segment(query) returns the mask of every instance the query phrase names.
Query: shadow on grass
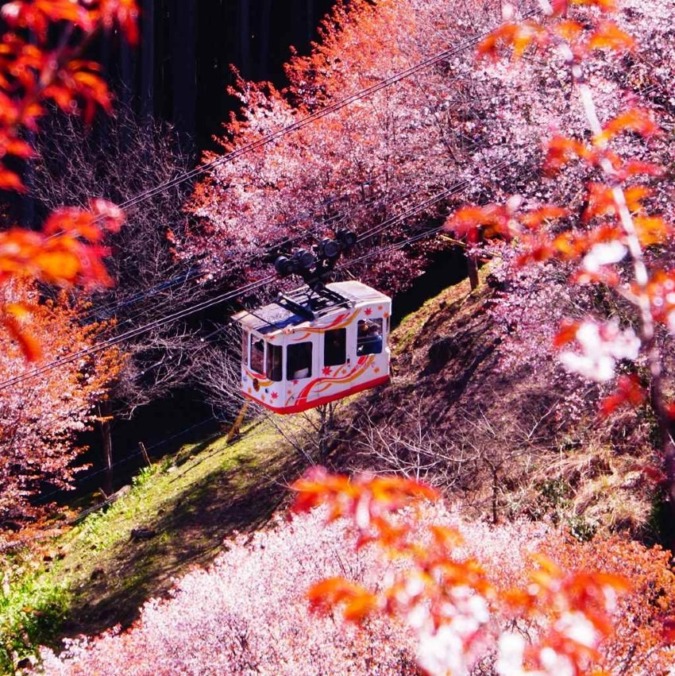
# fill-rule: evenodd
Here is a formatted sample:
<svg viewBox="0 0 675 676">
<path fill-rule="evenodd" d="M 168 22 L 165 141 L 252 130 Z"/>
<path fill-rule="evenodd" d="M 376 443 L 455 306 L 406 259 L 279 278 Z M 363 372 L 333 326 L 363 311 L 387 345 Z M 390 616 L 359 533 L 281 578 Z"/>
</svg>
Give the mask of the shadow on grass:
<svg viewBox="0 0 675 676">
<path fill-rule="evenodd" d="M 173 585 L 175 578 L 185 573 L 192 566 L 209 564 L 222 548 L 223 539 L 234 532 L 254 531 L 264 525 L 273 513 L 288 496 L 287 486 L 305 469 L 302 461 L 289 454 L 287 458 L 274 457 L 265 468 L 243 460 L 235 470 L 213 472 L 181 494 L 152 521 L 144 525 L 155 532 L 154 536 L 141 540 L 130 538 L 102 568 L 96 569 L 87 585 L 78 591 L 61 636 L 90 635 L 97 634 L 118 624 L 126 628 L 137 618 L 142 604 L 150 598 L 165 595 Z"/>
</svg>

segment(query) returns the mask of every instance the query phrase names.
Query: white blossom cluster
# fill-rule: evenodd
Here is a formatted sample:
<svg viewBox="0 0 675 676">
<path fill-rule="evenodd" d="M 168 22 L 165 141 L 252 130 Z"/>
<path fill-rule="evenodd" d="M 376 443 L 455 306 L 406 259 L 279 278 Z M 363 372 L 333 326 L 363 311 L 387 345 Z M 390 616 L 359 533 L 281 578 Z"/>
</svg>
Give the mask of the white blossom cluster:
<svg viewBox="0 0 675 676">
<path fill-rule="evenodd" d="M 50 650 L 43 650 L 44 670 L 52 676 L 96 673 L 102 676 L 188 675 L 261 673 L 292 676 L 315 673 L 396 675 L 417 673 L 416 656 L 435 674 L 447 673 L 449 666 L 469 661 L 454 649 L 457 639 L 486 621 L 487 608 L 484 600 L 458 587 L 454 592 L 449 627 L 438 632 L 430 631 L 423 606 L 410 620 L 411 628 L 384 618 L 372 618 L 361 629 L 342 622 L 336 613 L 326 617 L 309 613 L 305 592 L 314 581 L 335 575 L 346 575 L 352 580 L 374 588 L 395 569 L 402 570 L 406 563 L 384 561 L 371 546 L 356 551 L 347 544 L 351 537 L 344 521 L 325 526 L 325 511 L 317 510 L 289 521 L 282 518 L 267 530 L 237 537 L 209 570 L 197 569 L 180 580 L 169 600 L 152 600 L 144 606 L 140 619 L 130 631 L 112 630 L 97 638 L 85 637 L 68 642 L 64 653 L 59 658 Z M 527 561 L 528 553 L 550 535 L 545 525 L 518 523 L 495 528 L 483 523 L 469 523 L 439 504 L 425 508 L 420 516 L 420 528 L 432 522 L 460 529 L 466 541 L 459 552 L 478 557 L 505 587 L 516 583 Z"/>
<path fill-rule="evenodd" d="M 616 363 L 624 359 L 633 361 L 638 358 L 641 342 L 632 327 L 622 331 L 616 321 L 601 324 L 590 320 L 581 323 L 576 332 L 576 340 L 580 347 L 579 351 L 565 350 L 560 355 L 560 362 L 570 371 L 599 382 L 607 382 L 615 376 Z"/>
</svg>

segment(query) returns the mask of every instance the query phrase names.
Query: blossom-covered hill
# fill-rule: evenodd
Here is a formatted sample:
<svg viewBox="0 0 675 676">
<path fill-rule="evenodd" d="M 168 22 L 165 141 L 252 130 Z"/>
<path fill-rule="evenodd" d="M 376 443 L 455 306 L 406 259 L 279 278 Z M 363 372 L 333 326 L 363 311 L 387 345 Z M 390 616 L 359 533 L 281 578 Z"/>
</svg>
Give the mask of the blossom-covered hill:
<svg viewBox="0 0 675 676">
<path fill-rule="evenodd" d="M 458 644 L 446 645 L 439 635 L 417 644 L 406 625 L 387 618 L 371 618 L 360 626 L 345 623 L 337 613 L 317 614 L 310 612 L 305 591 L 318 580 L 339 575 L 374 588 L 408 565 L 406 559 L 384 560 L 372 544 L 355 549 L 345 520 L 326 525 L 327 511 L 318 509 L 306 516 L 274 521 L 253 537 L 235 537 L 209 568 L 195 570 L 179 580 L 169 599 L 148 601 L 143 607 L 140 619 L 127 631 L 112 630 L 97 638 L 83 637 L 69 643 L 60 657 L 43 649 L 41 670 L 48 674 L 150 675 L 245 674 L 418 674 L 417 660 L 435 674 L 447 673 L 442 665 L 464 663 Z M 544 525 L 520 522 L 498 526 L 469 522 L 440 505 L 424 506 L 415 519 L 417 529 L 441 526 L 458 530 L 466 543 L 453 551 L 459 562 L 469 556 L 482 564 L 493 587 L 505 591 L 525 583 L 531 556 L 538 551 L 551 555 L 564 568 L 630 576 L 632 589 L 619 600 L 616 634 L 606 639 L 592 661 L 611 673 L 653 674 L 668 666 L 674 651 L 660 641 L 663 629 L 661 613 L 675 600 L 675 579 L 667 567 L 667 554 L 616 540 L 581 544 Z M 580 613 L 567 613 L 569 639 L 583 643 L 594 633 Z M 495 652 L 487 646 L 477 646 L 487 653 L 473 673 L 493 674 Z M 513 674 L 507 663 L 519 664 L 517 656 L 502 654 L 497 670 L 503 676 Z M 511 617 L 494 615 L 490 628 L 497 633 L 514 624 Z M 537 636 L 537 622 L 519 622 L 522 636 Z M 468 600 L 466 623 L 473 612 L 485 612 Z"/>
<path fill-rule="evenodd" d="M 523 580 L 532 551 L 544 551 L 563 564 L 578 567 L 603 565 L 605 570 L 627 573 L 638 586 L 622 616 L 619 636 L 607 651 L 610 666 L 634 660 L 636 674 L 646 673 L 671 657 L 666 650 L 655 650 L 643 670 L 642 658 L 661 640 L 660 616 L 675 588 L 664 553 L 628 541 L 607 539 L 607 530 L 626 526 L 642 530 L 651 493 L 638 472 L 620 474 L 631 458 L 613 457 L 605 437 L 615 426 L 591 423 L 590 417 L 563 425 L 546 415 L 562 395 L 549 387 L 559 368 L 547 359 L 540 370 L 504 364 L 499 333 L 489 315 L 501 292 L 499 283 L 485 271 L 481 289 L 471 293 L 467 281 L 449 288 L 407 317 L 393 334 L 394 376 L 391 385 L 351 401 L 337 411 L 340 445 L 334 446 L 327 461 L 335 467 L 367 467 L 381 471 L 395 468 L 440 484 L 446 492 L 445 504 L 426 511 L 425 521 L 461 528 L 468 552 L 484 563 L 492 579 L 505 588 Z M 165 542 L 187 537 L 185 543 L 210 540 L 195 566 L 172 559 L 175 587 L 167 594 L 166 579 L 159 579 L 154 598 L 144 604 L 131 628 L 109 630 L 101 636 L 89 635 L 67 643 L 66 654 L 43 651 L 45 674 L 136 674 L 345 673 L 416 674 L 417 645 L 405 628 L 378 618 L 362 632 L 334 617 L 312 616 L 304 593 L 312 582 L 331 575 L 345 575 L 365 584 L 374 583 L 384 574 L 374 549 L 354 550 L 344 522 L 325 527 L 322 512 L 291 519 L 284 510 L 253 534 L 226 535 L 218 556 L 213 519 L 191 519 L 187 531 L 172 533 L 170 520 L 139 515 L 137 503 L 121 499 L 120 510 L 131 514 L 136 526 L 160 524 L 159 541 L 122 545 L 136 552 L 135 567 L 150 570 Z M 298 473 L 276 458 L 273 464 L 242 465 L 248 488 L 259 474 L 268 488 Z M 280 428 L 286 439 L 267 430 L 263 443 L 293 458 L 290 421 Z M 141 487 L 141 491 L 165 490 L 173 478 L 165 469 Z M 222 508 L 203 494 L 196 503 L 205 515 Z M 293 438 L 313 444 L 306 436 L 311 426 L 299 422 Z M 215 453 L 207 448 L 188 462 L 197 467 Z M 229 487 L 236 472 L 208 480 Z M 642 631 L 641 651 L 633 652 L 635 625 Z M 144 577 L 145 593 L 153 594 L 152 581 Z M 226 497 L 220 487 L 210 498 L 217 501 Z M 231 511 L 250 500 L 225 503 Z M 133 587 L 131 560 L 124 574 Z M 625 510 L 625 523 L 616 522 L 619 509 Z M 600 492 L 616 480 L 616 490 Z M 643 603 L 650 593 L 655 602 Z"/>
<path fill-rule="evenodd" d="M 379 581 L 406 563 L 382 561 L 373 546 L 354 549 L 344 520 L 327 526 L 325 511 L 317 511 L 290 521 L 280 519 L 253 537 L 236 537 L 208 570 L 196 570 L 181 579 L 169 600 L 151 600 L 143 608 L 140 620 L 127 632 L 112 631 L 94 639 L 83 637 L 70 643 L 59 659 L 50 650 L 42 653 L 44 673 L 62 676 L 95 673 L 104 676 L 131 675 L 274 674 L 293 676 L 300 674 L 417 674 L 416 658 L 430 665 L 447 661 L 442 642 L 416 645 L 409 629 L 392 620 L 376 618 L 359 627 L 347 624 L 336 614 L 320 615 L 310 613 L 305 593 L 310 584 L 328 576 L 345 575 L 361 583 L 376 587 Z M 652 674 L 663 668 L 673 657 L 672 650 L 659 642 L 662 628 L 658 610 L 675 599 L 674 577 L 667 569 L 665 553 L 611 541 L 580 545 L 548 527 L 520 522 L 496 527 L 464 520 L 456 513 L 439 506 L 425 508 L 417 521 L 418 528 L 431 523 L 459 529 L 466 543 L 456 555 L 474 557 L 484 565 L 493 584 L 503 590 L 524 582 L 530 557 L 536 550 L 551 553 L 562 565 L 630 575 L 635 588 L 621 602 L 616 636 L 603 645 L 602 656 L 596 658 L 610 674 L 628 668 L 632 674 Z M 489 652 L 475 673 L 492 674 L 494 654 Z M 576 639 L 588 630 L 579 619 L 573 630 Z M 511 625 L 509 617 L 495 617 L 494 624 Z M 520 631 L 536 631 L 532 625 L 521 625 Z M 433 668 L 432 673 L 446 673 Z"/>
</svg>

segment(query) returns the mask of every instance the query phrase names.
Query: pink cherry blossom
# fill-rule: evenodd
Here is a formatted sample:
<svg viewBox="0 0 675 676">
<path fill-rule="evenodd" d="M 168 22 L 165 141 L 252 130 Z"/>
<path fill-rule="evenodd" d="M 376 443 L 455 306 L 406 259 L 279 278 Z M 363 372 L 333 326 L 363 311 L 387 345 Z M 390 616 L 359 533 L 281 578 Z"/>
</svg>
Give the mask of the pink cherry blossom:
<svg viewBox="0 0 675 676">
<path fill-rule="evenodd" d="M 580 346 L 580 351 L 565 350 L 560 355 L 560 361 L 570 372 L 577 373 L 598 382 L 606 382 L 612 379 L 615 374 L 616 363 L 622 359 L 633 360 L 637 359 L 639 353 L 641 342 L 632 327 L 621 331 L 617 322 L 613 321 L 601 324 L 590 320 L 581 323 L 576 332 L 576 340 Z"/>
</svg>

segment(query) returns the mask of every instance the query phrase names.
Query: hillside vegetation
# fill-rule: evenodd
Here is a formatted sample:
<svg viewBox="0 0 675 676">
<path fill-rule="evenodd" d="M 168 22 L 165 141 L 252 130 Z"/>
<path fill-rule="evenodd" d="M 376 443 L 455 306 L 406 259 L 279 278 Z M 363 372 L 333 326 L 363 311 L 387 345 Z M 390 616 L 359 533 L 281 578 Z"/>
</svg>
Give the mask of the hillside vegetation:
<svg viewBox="0 0 675 676">
<path fill-rule="evenodd" d="M 403 320 L 392 336 L 394 377 L 391 384 L 338 407 L 328 457 L 318 458 L 315 416 L 274 419 L 245 428 L 240 439 L 229 446 L 220 438 L 184 448 L 143 471 L 110 509 L 98 511 L 56 537 L 4 557 L 6 588 L 2 610 L 3 667 L 9 670 L 42 643 L 58 646 L 63 636 L 94 635 L 118 625 L 130 626 L 148 599 L 165 596 L 188 570 L 207 565 L 236 541 L 246 552 L 250 538 L 236 535 L 262 528 L 289 497 L 288 486 L 307 467 L 310 456 L 340 471 L 366 467 L 380 471 L 401 471 L 441 486 L 451 503 L 460 504 L 462 517 L 478 524 L 515 522 L 519 526 L 484 530 L 480 538 L 495 538 L 493 555 L 501 557 L 498 542 L 514 537 L 526 543 L 558 538 L 568 529 L 582 539 L 627 527 L 644 532 L 651 499 L 638 473 L 627 474 L 631 456 L 588 442 L 607 433 L 601 424 L 562 429 L 545 417 L 549 400 L 532 409 L 546 390 L 546 374 L 521 372 L 514 388 L 499 369 L 499 340 L 488 319 L 488 305 L 496 290 L 486 283 L 472 293 L 467 280 L 440 293 Z M 317 538 L 321 519 L 314 517 L 302 538 Z M 297 581 L 299 611 L 303 607 L 302 592 L 313 576 Z M 320 537 L 318 543 L 342 538 L 340 529 Z M 100 673 L 118 673 L 102 664 L 110 657 L 101 656 Z M 326 574 L 326 568 L 316 564 L 314 576 Z M 329 640 L 349 642 L 349 634 Z M 348 564 L 365 571 L 365 562 Z M 238 563 L 231 571 L 239 580 Z M 288 548 L 302 547 L 289 539 Z M 602 488 L 614 485 L 616 489 L 609 493 Z"/>
<path fill-rule="evenodd" d="M 588 538 L 598 530 L 609 532 L 623 530 L 651 539 L 656 535 L 658 505 L 654 504 L 653 485 L 640 469 L 654 424 L 643 411 L 630 411 L 607 421 L 591 408 L 574 411 L 577 400 L 597 401 L 597 390 L 579 378 L 570 380 L 552 356 L 529 363 L 511 358 L 512 348 L 490 310 L 502 294 L 499 284 L 485 269 L 482 287 L 470 293 L 468 280 L 427 301 L 420 310 L 405 319 L 392 337 L 395 377 L 390 387 L 356 405 L 349 421 L 348 443 L 342 443 L 335 454 L 343 466 L 347 457 L 358 467 L 381 471 L 401 471 L 443 488 L 450 498 L 458 501 L 478 518 L 499 522 L 520 518 L 545 519 L 568 526 L 579 537 Z"/>
<path fill-rule="evenodd" d="M 339 466 L 398 469 L 434 482 L 494 521 L 523 515 L 568 523 L 584 538 L 598 529 L 623 530 L 651 539 L 661 506 L 645 467 L 665 469 L 658 444 L 668 446 L 666 402 L 675 389 L 671 367 L 675 355 L 669 335 L 665 282 L 673 258 L 671 222 L 675 216 L 668 183 L 672 159 L 673 101 L 669 91 L 673 53 L 672 5 L 666 2 L 574 3 L 553 3 L 566 19 L 550 45 L 534 20 L 520 34 L 510 21 L 492 38 L 485 37 L 504 20 L 500 8 L 489 3 L 409 0 L 373 3 L 362 1 L 338 4 L 322 25 L 321 38 L 308 56 L 294 56 L 287 65 L 287 88 L 240 80 L 231 92 L 242 102 L 242 110 L 227 123 L 220 143 L 233 160 L 221 163 L 197 187 L 188 207 L 197 225 L 181 252 L 210 251 L 203 264 L 219 270 L 265 243 L 282 252 L 288 237 L 323 237 L 339 226 L 357 232 L 360 242 L 342 270 L 391 293 L 408 287 L 425 265 L 448 246 L 461 246 L 471 263 L 490 261 L 483 290 L 431 301 L 419 337 L 413 324 L 400 342 L 396 384 L 371 407 L 365 404 L 342 425 L 334 457 Z M 636 248 L 654 275 L 653 287 L 643 282 L 643 308 L 657 296 L 653 310 L 659 329 L 642 336 L 644 318 L 635 305 L 633 271 L 624 237 L 606 220 L 613 211 L 603 203 L 613 184 L 584 145 L 592 136 L 579 87 L 584 86 L 609 134 L 613 161 L 621 169 L 641 235 Z M 572 324 L 643 341 L 639 360 L 609 358 L 610 373 L 593 382 L 593 356 L 568 354 L 568 363 L 583 364 L 590 379 L 566 371 L 558 365 L 560 328 Z M 634 408 L 616 404 L 612 415 L 601 421 L 595 411 L 615 394 L 614 375 L 633 383 Z M 537 3 L 521 2 L 503 8 L 508 17 L 537 15 Z M 586 35 L 596 24 L 606 31 L 595 50 L 584 47 Z M 515 34 L 519 62 L 499 58 Z M 256 146 L 281 125 L 294 125 L 294 132 Z M 554 46 L 569 37 L 574 58 L 568 63 Z M 445 225 L 457 238 L 430 237 Z M 675 454 L 666 470 L 675 489 Z M 605 244 L 618 259 L 599 260 Z M 570 73 L 571 64 L 583 64 L 583 78 Z M 581 346 L 571 334 L 566 346 Z"/>
<path fill-rule="evenodd" d="M 63 534 L 39 539 L 3 556 L 4 591 L 0 599 L 0 666 L 7 673 L 39 644 L 82 633 L 95 634 L 118 624 L 126 626 L 136 618 L 143 603 L 151 597 L 168 592 L 177 577 L 194 565 L 208 563 L 223 548 L 223 539 L 234 532 L 246 532 L 263 524 L 286 497 L 286 483 L 294 479 L 302 468 L 294 454 L 267 424 L 247 429 L 243 439 L 227 447 L 224 437 L 184 448 L 141 472 L 111 507 L 97 511 L 71 526 L 55 525 Z"/>
</svg>

